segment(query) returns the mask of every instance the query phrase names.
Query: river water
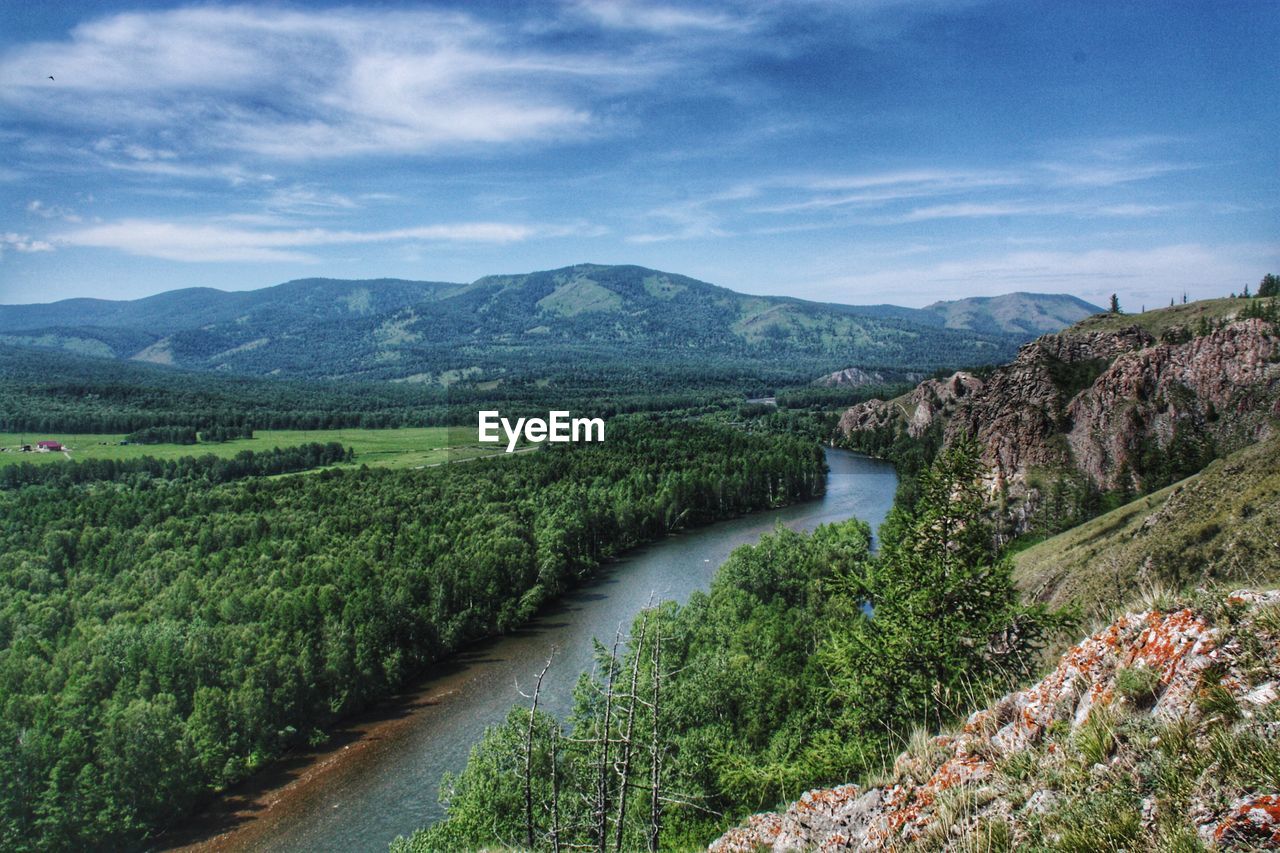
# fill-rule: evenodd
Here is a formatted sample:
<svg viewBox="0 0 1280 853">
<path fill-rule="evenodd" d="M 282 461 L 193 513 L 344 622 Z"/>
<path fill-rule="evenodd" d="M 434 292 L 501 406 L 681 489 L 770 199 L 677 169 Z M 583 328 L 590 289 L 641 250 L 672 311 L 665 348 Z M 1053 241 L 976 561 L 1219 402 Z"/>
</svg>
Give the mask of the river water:
<svg viewBox="0 0 1280 853">
<path fill-rule="evenodd" d="M 563 717 L 570 710 L 572 689 L 580 673 L 592 667 L 592 638 L 610 643 L 619 627 L 625 632 L 636 614 L 647 605 L 662 600 L 686 601 L 693 591 L 707 589 L 716 569 L 740 544 L 753 543 L 779 523 L 799 531 L 857 516 L 877 529 L 891 505 L 898 480 L 891 465 L 847 452 L 829 449 L 827 493 L 819 500 L 722 522 L 682 533 L 630 552 L 522 630 L 455 658 L 449 671 L 421 684 L 404 723 L 377 733 L 378 744 L 368 757 L 292 797 L 287 808 L 269 810 L 255 818 L 247 839 L 239 840 L 235 831 L 214 847 L 282 851 L 385 851 L 390 841 L 442 817 L 437 788 L 442 772 L 462 769 L 470 748 L 487 727 L 502 721 L 513 704 L 526 701 L 519 691 L 529 688 L 554 648 L 554 662 L 543 683 L 540 708 Z"/>
</svg>

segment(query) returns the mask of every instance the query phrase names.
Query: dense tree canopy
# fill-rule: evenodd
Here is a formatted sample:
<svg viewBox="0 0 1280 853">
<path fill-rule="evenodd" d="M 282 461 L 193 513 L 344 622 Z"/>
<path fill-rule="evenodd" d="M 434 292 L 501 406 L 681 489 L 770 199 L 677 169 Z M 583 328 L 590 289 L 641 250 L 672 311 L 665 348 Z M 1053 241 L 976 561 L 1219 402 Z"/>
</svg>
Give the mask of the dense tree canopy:
<svg viewBox="0 0 1280 853">
<path fill-rule="evenodd" d="M 182 814 L 213 789 L 234 782 L 290 745 L 320 736 L 324 726 L 398 688 L 409 674 L 474 639 L 514 627 L 612 554 L 675 528 L 808 497 L 823 491 L 824 458 L 812 442 L 684 423 L 676 436 L 659 424 L 618 421 L 603 444 L 562 447 L 511 457 L 422 470 L 344 469 L 271 479 L 252 477 L 214 485 L 205 476 L 184 476 L 185 462 L 156 476 L 104 477 L 85 482 L 45 481 L 0 493 L 0 847 L 11 849 L 129 847 Z"/>
<path fill-rule="evenodd" d="M 229 460 L 211 454 L 164 460 L 151 457 L 135 459 L 88 459 L 76 462 L 62 462 L 52 465 L 23 462 L 0 466 L 0 489 L 12 489 L 39 484 L 66 486 L 97 481 L 134 481 L 151 478 L 167 480 L 198 479 L 207 484 L 224 483 L 250 476 L 267 476 L 302 471 L 354 459 L 354 453 L 337 442 L 312 443 L 266 451 L 242 451 Z"/>
<path fill-rule="evenodd" d="M 551 849 L 692 849 L 705 843 L 743 815 L 796 797 L 809 787 L 854 780 L 876 770 L 917 724 L 936 727 L 1025 675 L 1046 635 L 1063 622 L 1058 616 L 1017 604 L 1008 561 L 995 553 L 978 492 L 975 449 L 966 445 L 945 451 L 922 476 L 915 503 L 898 505 L 882 529 L 883 550 L 872 556 L 866 524 L 853 520 L 803 535 L 784 529 L 733 552 L 706 594 L 695 593 L 684 608 L 668 603 L 638 616 L 621 656 L 599 648 L 600 664 L 578 684 L 575 712 L 564 722 L 517 708 L 475 746 L 466 769 L 443 786 L 447 819 L 393 846 L 400 853 L 420 853 L 503 845 Z"/>
</svg>

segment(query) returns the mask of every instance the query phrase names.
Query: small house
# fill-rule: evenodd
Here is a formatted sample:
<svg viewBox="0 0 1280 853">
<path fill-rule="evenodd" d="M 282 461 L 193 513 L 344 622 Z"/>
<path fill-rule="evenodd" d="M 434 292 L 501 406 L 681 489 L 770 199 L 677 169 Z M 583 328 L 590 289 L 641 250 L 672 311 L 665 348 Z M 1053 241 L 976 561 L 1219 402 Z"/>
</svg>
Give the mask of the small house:
<svg viewBox="0 0 1280 853">
<path fill-rule="evenodd" d="M 40 451 L 53 452 L 61 451 L 64 449 L 62 444 L 59 442 L 51 440 L 45 440 L 37 442 L 37 447 Z"/>
</svg>

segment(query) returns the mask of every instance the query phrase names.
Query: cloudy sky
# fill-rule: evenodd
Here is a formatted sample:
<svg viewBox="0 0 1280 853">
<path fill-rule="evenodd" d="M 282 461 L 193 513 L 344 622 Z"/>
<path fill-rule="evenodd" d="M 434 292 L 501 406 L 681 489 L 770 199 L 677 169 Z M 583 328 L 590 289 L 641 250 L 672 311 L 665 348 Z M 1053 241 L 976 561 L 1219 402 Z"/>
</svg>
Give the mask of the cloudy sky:
<svg viewBox="0 0 1280 853">
<path fill-rule="evenodd" d="M 459 280 L 587 262 L 642 264 L 749 291 L 845 302 L 921 305 L 940 298 L 1025 290 L 1073 293 L 1097 302 L 1118 291 L 1127 307 L 1163 304 L 1184 290 L 1194 297 L 1225 294 L 1280 268 L 1280 73 L 1275 58 L 1280 12 L 1272 0 L 1186 2 L 1023 0 L 788 0 L 711 4 L 584 0 L 371 6 L 0 2 L 0 304 L 78 297 L 131 298 L 180 287 L 256 288 L 303 276 Z"/>
</svg>

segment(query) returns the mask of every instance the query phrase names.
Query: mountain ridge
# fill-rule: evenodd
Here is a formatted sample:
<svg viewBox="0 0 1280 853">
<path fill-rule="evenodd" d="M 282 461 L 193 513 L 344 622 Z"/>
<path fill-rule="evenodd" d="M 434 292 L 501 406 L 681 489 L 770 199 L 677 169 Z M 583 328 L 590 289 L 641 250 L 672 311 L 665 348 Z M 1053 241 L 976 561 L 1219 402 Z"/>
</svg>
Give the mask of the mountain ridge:
<svg viewBox="0 0 1280 853">
<path fill-rule="evenodd" d="M 387 279 L 362 280 L 300 279 L 249 292 L 190 287 L 129 301 L 78 299 L 40 305 L 0 306 L 0 341 L 115 358 L 155 361 L 204 370 L 325 378 L 406 379 L 435 382 L 445 371 L 466 370 L 493 379 L 525 370 L 535 356 L 563 364 L 612 358 L 623 362 L 719 360 L 735 368 L 756 370 L 779 361 L 800 381 L 851 366 L 902 371 L 931 369 L 958 355 L 973 363 L 988 362 L 1010 353 L 1027 335 L 998 329 L 992 320 L 979 329 L 948 328 L 938 312 L 892 306 L 858 306 L 742 293 L 685 276 L 632 265 L 579 264 L 554 270 L 485 276 L 468 284 Z"/>
<path fill-rule="evenodd" d="M 976 331 L 997 331 L 1035 335 L 1048 333 L 1071 325 L 1087 316 L 1104 312 L 1102 308 L 1077 297 L 1065 294 L 1036 294 L 1018 291 L 998 296 L 969 297 L 932 303 L 921 310 L 934 313 L 940 317 L 947 328 L 970 329 Z"/>
</svg>

